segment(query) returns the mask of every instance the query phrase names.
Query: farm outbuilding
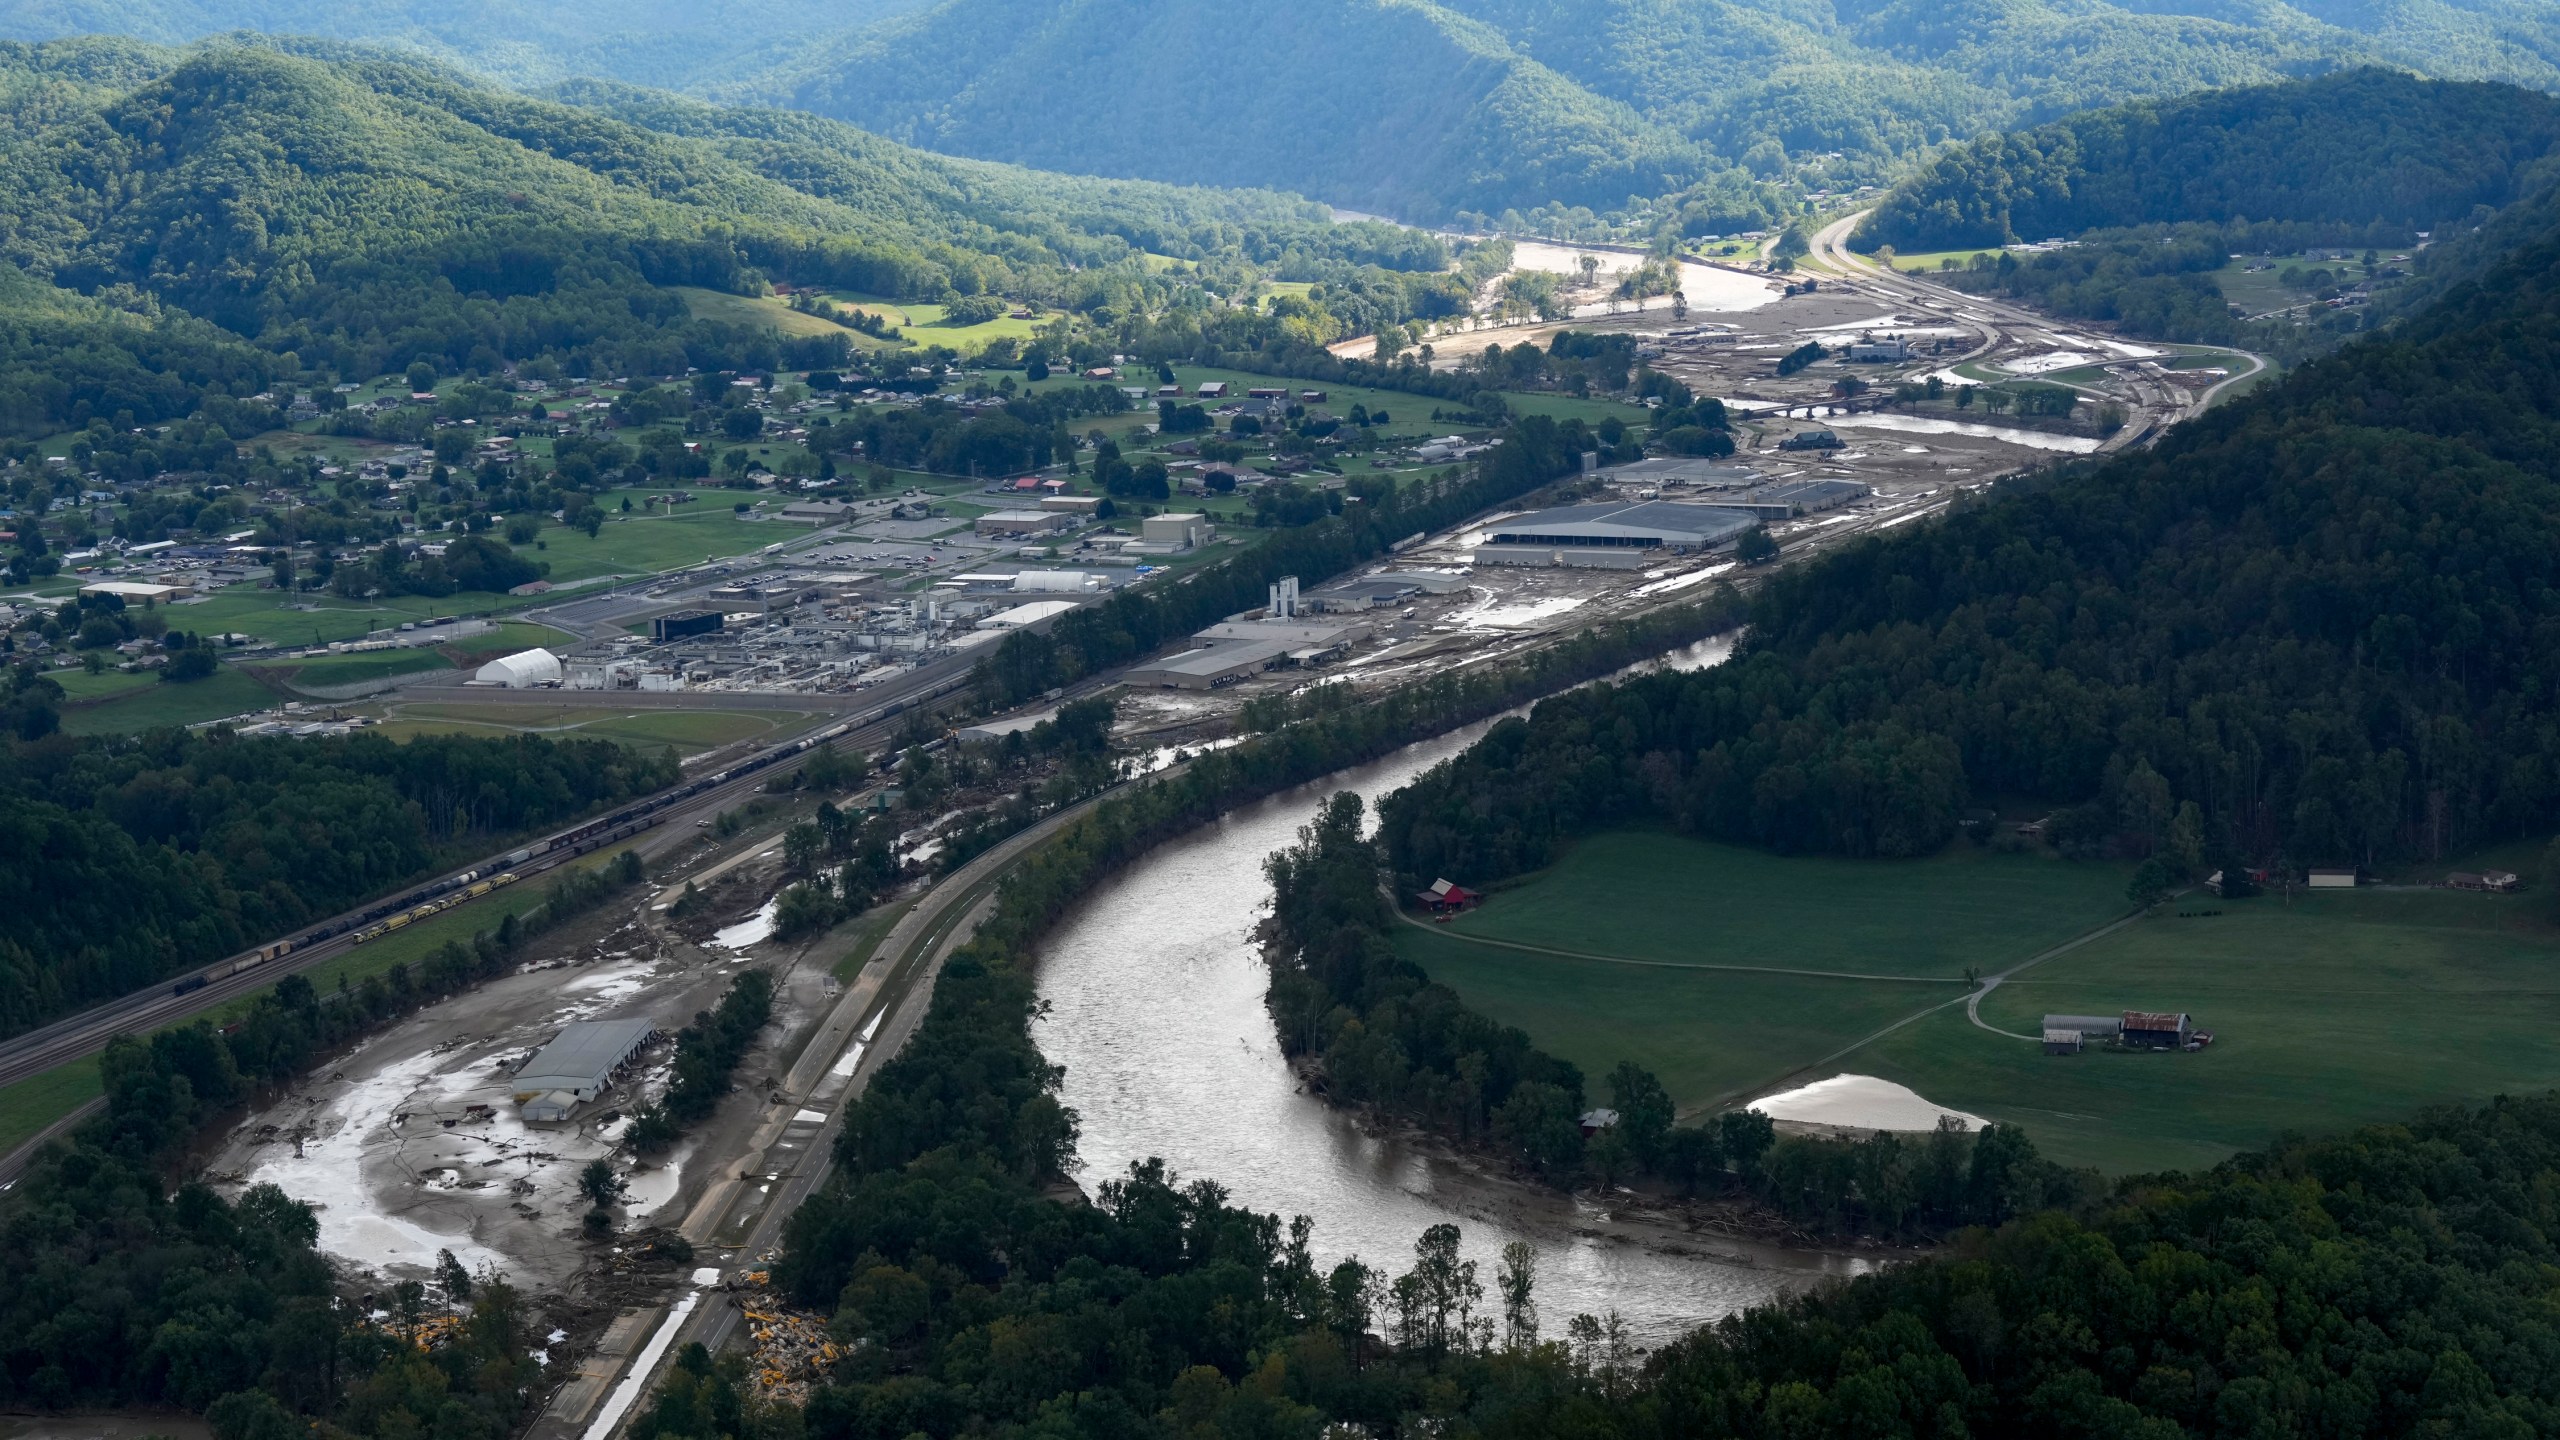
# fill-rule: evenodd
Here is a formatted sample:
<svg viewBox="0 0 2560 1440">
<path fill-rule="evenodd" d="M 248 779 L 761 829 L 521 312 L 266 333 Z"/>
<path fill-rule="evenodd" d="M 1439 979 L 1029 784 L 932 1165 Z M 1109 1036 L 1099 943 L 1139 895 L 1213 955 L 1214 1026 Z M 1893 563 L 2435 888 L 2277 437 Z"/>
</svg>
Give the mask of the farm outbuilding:
<svg viewBox="0 0 2560 1440">
<path fill-rule="evenodd" d="M 2082 1032 L 2072 1029 L 2048 1029 L 2043 1032 L 2042 1042 L 2044 1053 L 2051 1055 L 2080 1054 L 2084 1047 L 2084 1038 Z"/>
<path fill-rule="evenodd" d="M 2191 1017 L 2183 1012 L 2144 1012 L 2126 1011 L 2122 1017 L 2121 1042 L 2130 1047 L 2164 1049 L 2183 1049 L 2195 1031 Z"/>
<path fill-rule="evenodd" d="M 1443 878 L 1417 894 L 1417 900 L 1426 908 L 1441 912 L 1456 911 L 1477 903 L 1482 899 L 1480 895 Z"/>
<path fill-rule="evenodd" d="M 2114 1038 L 2121 1030 L 2122 1018 L 2118 1016 L 2048 1014 L 2044 1017 L 2042 1028 L 2048 1033 L 2059 1031 L 2077 1032 L 2085 1040 Z"/>
<path fill-rule="evenodd" d="M 2306 878 L 2308 888 L 2320 889 L 2331 888 L 2354 888 L 2358 882 L 2358 872 L 2354 867 L 2332 868 L 2310 868 Z"/>
</svg>

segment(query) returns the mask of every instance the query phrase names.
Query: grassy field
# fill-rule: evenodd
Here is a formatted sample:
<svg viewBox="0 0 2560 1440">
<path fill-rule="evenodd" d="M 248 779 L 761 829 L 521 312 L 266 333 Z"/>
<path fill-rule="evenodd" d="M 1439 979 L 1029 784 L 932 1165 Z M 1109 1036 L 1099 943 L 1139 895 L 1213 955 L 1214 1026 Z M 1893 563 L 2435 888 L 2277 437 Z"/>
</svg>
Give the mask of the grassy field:
<svg viewBox="0 0 2560 1440">
<path fill-rule="evenodd" d="M 590 705 L 512 706 L 419 703 L 395 706 L 378 731 L 397 740 L 423 734 L 466 734 L 493 735 L 529 732 L 611 739 L 646 748 L 670 747 L 686 755 L 752 738 L 793 734 L 806 727 L 813 717 L 809 713 L 789 711 L 628 710 L 600 697 Z"/>
<path fill-rule="evenodd" d="M 65 704 L 77 705 L 104 701 L 162 683 L 155 671 L 127 672 L 111 668 L 94 675 L 79 667 L 43 672 L 65 691 Z"/>
<path fill-rule="evenodd" d="M 237 667 L 225 666 L 210 677 L 189 683 L 162 683 L 155 676 L 151 682 L 95 704 L 65 707 L 61 717 L 63 731 L 77 735 L 142 731 L 159 726 L 186 725 L 272 707 L 279 698 Z"/>
<path fill-rule="evenodd" d="M 2546 1039 L 2560 1021 L 2560 930 L 2543 917 L 2549 898 L 2414 889 L 2175 903 L 2007 980 L 1982 1001 L 1983 1029 L 1946 1001 L 1964 991 L 1913 983 L 1913 977 L 1960 977 L 1966 965 L 1995 973 L 2120 915 L 2124 868 L 1956 849 L 1928 861 L 1886 863 L 1784 858 L 1646 833 L 1587 840 L 1554 869 L 1498 892 L 1484 908 L 1449 925 L 1400 930 L 1399 949 L 1476 1006 L 1599 1076 L 1623 1058 L 1655 1069 L 1688 1114 L 1787 1081 L 1848 1071 L 1891 1078 L 1940 1104 L 2026 1127 L 2053 1158 L 2118 1173 L 2206 1165 L 2288 1130 L 2332 1130 L 2405 1116 L 2424 1106 L 2560 1086 L 2560 1053 Z M 2203 1053 L 2044 1055 L 2034 1039 L 2044 1014 L 2184 1010 L 2217 1038 Z M 1708 964 L 1854 972 L 1892 979 L 1712 971 Z"/>
<path fill-rule="evenodd" d="M 1943 1102 L 2026 1125 L 2057 1158 L 2118 1170 L 2204 1165 L 2286 1130 L 2328 1130 L 2403 1117 L 2422 1107 L 2560 1086 L 2560 1055 L 2547 1038 L 2560 1020 L 2560 938 L 2538 913 L 2548 896 L 2370 890 L 2184 907 L 2222 909 L 2216 917 L 2177 919 L 2176 905 L 2003 985 L 1982 1003 L 1983 1020 L 2006 1030 L 2032 1034 L 2044 1013 L 2109 1013 L 2130 1007 L 2188 1011 L 2217 1040 L 2201 1054 L 2043 1056 L 2038 1045 L 1988 1034 L 1955 1015 L 1932 1018 L 1881 1043 L 1862 1065 Z"/>
<path fill-rule="evenodd" d="M 843 335 L 859 348 L 881 348 L 883 343 L 825 318 L 796 311 L 780 298 L 742 296 L 696 287 L 667 287 L 682 298 L 695 317 L 712 322 L 755 328 L 769 328 L 786 337 Z"/>
<path fill-rule="evenodd" d="M 1965 268 L 1976 255 L 1989 255 L 1995 257 L 2004 252 L 2002 247 L 1986 247 L 1981 249 L 1899 254 L 1894 257 L 1893 268 L 1901 273 L 1923 273 L 1932 275 L 1940 273 L 1946 260 L 1954 260 L 1958 268 Z"/>
<path fill-rule="evenodd" d="M 103 1082 L 96 1060 L 84 1059 L 0 1088 L 0 1153 L 11 1151 L 56 1121 L 103 1092 Z"/>
<path fill-rule="evenodd" d="M 286 662 L 258 668 L 271 670 L 277 677 L 302 688 L 327 688 L 452 667 L 449 660 L 430 647 L 377 651 Z"/>
<path fill-rule="evenodd" d="M 1922 1007 L 1960 996 L 1966 968 L 2002 969 L 2121 914 L 2125 869 L 1959 847 L 1931 859 L 1898 863 L 1796 858 L 1648 832 L 1594 836 L 1546 872 L 1500 891 L 1487 906 L 1448 925 L 1400 930 L 1399 948 L 1486 1013 L 1522 1029 L 1596 1076 L 1630 1058 L 1656 1071 L 1684 1109 L 1711 1108 L 1766 1085 Z"/>
<path fill-rule="evenodd" d="M 548 577 L 554 584 L 610 574 L 651 574 L 761 550 L 764 546 L 806 537 L 811 527 L 797 522 L 745 520 L 723 506 L 700 506 L 669 515 L 657 514 L 613 515 L 591 540 L 583 531 L 550 525 L 540 533 L 540 549 L 527 552 L 532 559 L 551 562 Z"/>
</svg>

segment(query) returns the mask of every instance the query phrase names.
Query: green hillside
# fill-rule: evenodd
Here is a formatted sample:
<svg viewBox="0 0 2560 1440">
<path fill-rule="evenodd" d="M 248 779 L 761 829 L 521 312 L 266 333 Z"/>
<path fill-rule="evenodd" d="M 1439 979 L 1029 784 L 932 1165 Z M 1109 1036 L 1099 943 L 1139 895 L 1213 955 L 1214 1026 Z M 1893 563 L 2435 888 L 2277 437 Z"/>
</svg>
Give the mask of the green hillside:
<svg viewBox="0 0 2560 1440">
<path fill-rule="evenodd" d="M 2431 82 L 2388 70 L 2366 69 L 2290 84 L 2246 88 L 2081 113 L 2033 130 L 1984 137 L 1936 158 L 1887 197 L 1856 237 L 1864 249 L 1887 243 L 1907 252 L 1991 246 L 2113 227 L 2198 221 L 2381 222 L 2419 230 L 2509 204 L 2532 185 L 2537 163 L 2560 141 L 2560 103 L 2548 95 L 2498 84 Z"/>
<path fill-rule="evenodd" d="M 1333 227 L 1318 208 L 1288 196 L 1062 178 L 913 151 L 834 122 L 774 113 L 740 114 L 592 81 L 573 88 L 574 104 L 494 89 L 438 68 L 320 42 L 232 39 L 184 51 L 89 39 L 0 50 L 0 255 L 36 279 L 149 309 L 170 304 L 341 375 L 374 375 L 427 355 L 449 373 L 547 353 L 577 353 L 579 372 L 681 371 L 688 362 L 679 286 L 745 293 L 782 281 L 929 302 L 988 292 L 1091 307 L 1110 298 L 1139 309 L 1165 254 L 1202 263 L 1290 258 L 1342 279 L 1368 264 L 1436 271 L 1447 259 L 1440 242 L 1375 226 Z"/>
<path fill-rule="evenodd" d="M 1071 171 L 1280 187 L 1356 208 L 1440 211 L 1546 200 L 1607 205 L 1677 187 L 1699 173 L 1695 147 L 1622 101 L 1600 96 L 1513 50 L 1500 34 L 1433 6 L 1397 0 L 1321 0 L 1237 9 L 1166 4 L 1156 0 L 957 0 L 811 50 L 769 79 L 746 77 L 735 88 L 858 122 L 917 145 Z"/>
<path fill-rule="evenodd" d="M 8 0 L 0 5 L 0 36 L 30 41 L 109 33 L 172 46 L 235 30 L 365 42 L 467 67 L 509 83 L 541 84 L 579 75 L 599 75 L 642 84 L 679 85 L 711 65 L 742 61 L 811 31 L 864 24 L 915 8 L 926 0 L 565 0 L 537 6 L 506 0 L 394 0 L 358 6 L 324 0 Z"/>
<path fill-rule="evenodd" d="M 1602 209 L 1692 184 L 1707 188 L 1687 215 L 1691 231 L 1744 222 L 1731 198 L 1747 177 L 1801 176 L 1820 186 L 1886 178 L 1888 162 L 1939 142 L 2118 102 L 2279 80 L 2376 61 L 2441 76 L 2560 87 L 2560 34 L 2532 7 L 2327 7 L 2325 15 L 2278 3 L 2200 5 L 2178 14 L 2154 6 L 2033 0 L 1792 5 L 1773 0 L 1311 0 L 1296 5 L 1206 8 L 1155 0 L 948 0 L 940 4 L 704 85 L 840 116 L 918 145 L 1068 170 L 1292 189 L 1347 206 L 1424 217 L 1577 204 Z"/>
</svg>

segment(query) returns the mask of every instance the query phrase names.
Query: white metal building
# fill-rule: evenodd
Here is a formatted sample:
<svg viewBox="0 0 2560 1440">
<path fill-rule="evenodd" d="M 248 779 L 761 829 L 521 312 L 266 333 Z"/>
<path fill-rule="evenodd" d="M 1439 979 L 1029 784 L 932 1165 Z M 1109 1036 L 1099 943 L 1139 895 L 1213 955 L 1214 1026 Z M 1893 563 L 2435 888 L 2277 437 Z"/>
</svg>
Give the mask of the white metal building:
<svg viewBox="0 0 2560 1440">
<path fill-rule="evenodd" d="M 472 683 L 518 689 L 558 683 L 563 679 L 563 668 L 559 659 L 547 650 L 537 648 L 498 658 L 484 665 L 476 673 Z"/>
</svg>

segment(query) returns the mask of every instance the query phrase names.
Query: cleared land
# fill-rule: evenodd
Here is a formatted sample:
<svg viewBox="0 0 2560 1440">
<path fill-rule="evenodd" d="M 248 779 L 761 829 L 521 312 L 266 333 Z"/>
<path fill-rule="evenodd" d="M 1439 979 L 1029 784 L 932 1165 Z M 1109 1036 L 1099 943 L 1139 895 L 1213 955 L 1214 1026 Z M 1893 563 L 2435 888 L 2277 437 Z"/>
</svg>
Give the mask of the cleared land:
<svg viewBox="0 0 2560 1440">
<path fill-rule="evenodd" d="M 752 328 L 769 328 L 786 337 L 842 335 L 858 346 L 877 348 L 881 342 L 820 316 L 798 312 L 778 298 L 741 296 L 697 287 L 667 287 L 680 296 L 697 319 Z"/>
<path fill-rule="evenodd" d="M 2403 1117 L 2424 1106 L 2559 1086 L 2560 931 L 2544 918 L 2548 899 L 2417 889 L 2178 902 L 2017 975 L 1981 1001 L 1986 1025 L 2035 1035 L 2044 1014 L 2181 1009 L 2217 1038 L 2203 1053 L 2043 1055 L 2040 1044 L 1972 1025 L 1958 1003 L 1965 966 L 1995 974 L 2120 916 L 2125 868 L 1957 849 L 1917 863 L 1796 859 L 1652 834 L 1595 836 L 1550 870 L 1497 893 L 1486 907 L 1453 923 L 1400 930 L 1402 951 L 1476 1006 L 1599 1076 L 1623 1058 L 1652 1067 L 1687 1112 L 1728 1104 L 1854 1045 L 1854 1053 L 1792 1078 L 1851 1071 L 1890 1078 L 1941 1104 L 2024 1126 L 2053 1158 L 2118 1173 L 2207 1165 L 2287 1130 L 2332 1130 Z M 1710 970 L 1710 964 L 1847 972 L 1875 979 Z"/>
<path fill-rule="evenodd" d="M 2427 1105 L 2546 1090 L 2560 1083 L 2560 1052 L 2548 1039 L 2560 1019 L 2560 938 L 2538 913 L 2549 898 L 2422 890 L 2361 892 L 2177 904 L 2003 985 L 1982 1002 L 1982 1019 L 2005 1030 L 2033 1033 L 2042 1015 L 2152 1008 L 2187 1011 L 2217 1039 L 2201 1054 L 2043 1056 L 2039 1046 L 1986 1033 L 1955 1014 L 1931 1017 L 1862 1054 L 1858 1067 L 1910 1085 L 1937 1101 L 2024 1124 L 2055 1157 L 2117 1171 L 2205 1165 L 2287 1130 L 2329 1130 L 2404 1117 Z M 2178 909 L 2224 912 L 2181 919 Z"/>
<path fill-rule="evenodd" d="M 1886 863 L 1782 856 L 1652 832 L 1628 832 L 1591 837 L 1546 872 L 1500 891 L 1487 906 L 1452 923 L 1399 931 L 1404 952 L 1489 1015 L 1522 1028 L 1596 1077 L 1626 1058 L 1653 1068 L 1685 1110 L 1713 1108 L 1764 1086 L 1917 1010 L 1962 996 L 1966 968 L 1998 971 L 2121 915 L 2124 870 L 1958 847 L 1928 860 Z"/>
<path fill-rule="evenodd" d="M 593 705 L 520 706 L 414 703 L 395 706 L 378 731 L 397 740 L 423 734 L 477 734 L 537 733 L 611 739 L 646 748 L 670 747 L 686 755 L 752 738 L 796 733 L 811 720 L 810 714 L 789 711 L 629 710 L 601 698 Z"/>
<path fill-rule="evenodd" d="M 187 725 L 266 708 L 276 703 L 277 697 L 247 674 L 227 666 L 206 679 L 182 683 L 151 682 L 91 705 L 66 706 L 61 715 L 62 730 L 75 735 L 136 731 L 162 726 Z"/>
</svg>

